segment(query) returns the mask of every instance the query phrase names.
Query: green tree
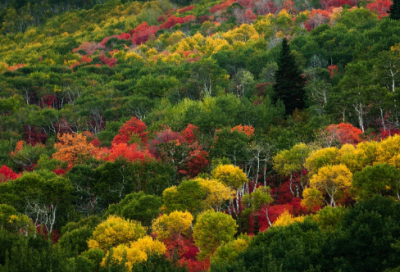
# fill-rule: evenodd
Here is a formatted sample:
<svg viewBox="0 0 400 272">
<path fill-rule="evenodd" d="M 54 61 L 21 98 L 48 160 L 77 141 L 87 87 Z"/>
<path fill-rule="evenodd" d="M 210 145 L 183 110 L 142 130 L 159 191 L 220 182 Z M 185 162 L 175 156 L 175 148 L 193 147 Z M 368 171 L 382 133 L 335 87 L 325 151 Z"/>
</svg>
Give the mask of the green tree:
<svg viewBox="0 0 400 272">
<path fill-rule="evenodd" d="M 240 253 L 246 250 L 249 244 L 251 237 L 246 235 L 247 234 L 242 234 L 235 240 L 233 240 L 225 244 L 220 246 L 216 251 L 211 260 L 212 265 L 218 265 L 226 263 L 230 264 L 234 262 Z"/>
<path fill-rule="evenodd" d="M 273 159 L 274 169 L 281 175 L 290 177 L 290 189 L 293 195 L 299 198 L 300 194 L 300 188 L 304 190 L 304 185 L 301 181 L 303 171 L 305 168 L 306 159 L 310 154 L 312 152 L 312 148 L 303 143 L 299 143 L 289 150 L 284 150 L 279 152 Z M 293 179 L 296 187 L 296 192 L 292 189 Z M 296 173 L 299 173 L 299 178 L 297 177 Z"/>
<path fill-rule="evenodd" d="M 355 172 L 353 179 L 353 187 L 359 198 L 365 199 L 366 198 L 371 198 L 374 194 L 386 195 L 388 194 L 396 197 L 400 200 L 400 171 L 395 167 L 388 164 L 383 163 L 379 163 L 372 166 L 368 166 L 364 168 L 361 172 Z"/>
<path fill-rule="evenodd" d="M 278 69 L 275 73 L 275 79 L 274 90 L 276 95 L 276 99 L 280 99 L 284 103 L 286 110 L 286 114 L 291 114 L 296 108 L 300 109 L 304 109 L 304 93 L 305 95 L 304 87 L 305 81 L 301 73 L 301 71 L 296 63 L 294 55 L 291 52 L 286 38 L 284 38 L 282 42 L 282 47 L 278 62 Z"/>
<path fill-rule="evenodd" d="M 237 227 L 235 220 L 229 215 L 219 212 L 215 212 L 211 210 L 199 215 L 196 223 L 193 229 L 193 235 L 196 246 L 200 249 L 199 256 L 200 259 L 204 259 L 212 256 L 219 246 L 232 240 L 235 233 L 236 233 Z"/>
<path fill-rule="evenodd" d="M 163 204 L 162 211 L 168 214 L 174 211 L 186 211 L 190 212 L 194 216 L 195 216 L 204 210 L 204 206 L 203 201 L 206 196 L 206 192 L 205 188 L 201 185 L 199 181 L 195 179 L 196 180 L 191 180 L 183 181 L 178 187 L 174 186 L 166 189 L 163 193 Z"/>
<path fill-rule="evenodd" d="M 161 202 L 161 198 L 156 196 L 151 195 L 147 195 L 142 192 L 137 193 L 132 193 L 127 195 L 120 203 L 116 204 L 111 204 L 108 209 L 104 216 L 106 217 L 111 214 L 121 216 L 126 219 L 135 220 L 141 222 L 143 226 L 150 226 L 153 219 L 159 215 L 159 210 L 162 204 Z"/>
</svg>

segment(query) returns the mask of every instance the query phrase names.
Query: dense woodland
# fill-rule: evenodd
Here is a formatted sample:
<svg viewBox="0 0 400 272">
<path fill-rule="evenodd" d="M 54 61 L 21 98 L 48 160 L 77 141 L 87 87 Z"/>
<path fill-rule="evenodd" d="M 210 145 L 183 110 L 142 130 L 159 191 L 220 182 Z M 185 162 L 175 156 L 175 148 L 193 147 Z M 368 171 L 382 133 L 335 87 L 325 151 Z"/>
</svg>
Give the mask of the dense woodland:
<svg viewBox="0 0 400 272">
<path fill-rule="evenodd" d="M 252 271 L 342 271 L 400 271 L 400 1 L 380 0 L 164 0 L 137 2 L 126 0 L 2 0 L 0 6 L 0 272 L 26 271 L 95 272 L 149 271 L 216 272 Z"/>
</svg>

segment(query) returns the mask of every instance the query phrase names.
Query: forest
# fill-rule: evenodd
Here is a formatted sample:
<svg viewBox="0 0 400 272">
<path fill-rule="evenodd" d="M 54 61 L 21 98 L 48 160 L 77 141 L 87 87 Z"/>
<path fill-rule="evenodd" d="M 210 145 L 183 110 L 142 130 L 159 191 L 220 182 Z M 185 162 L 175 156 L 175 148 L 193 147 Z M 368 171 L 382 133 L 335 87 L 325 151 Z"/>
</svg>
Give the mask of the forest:
<svg viewBox="0 0 400 272">
<path fill-rule="evenodd" d="M 156 0 L 152 1 L 106 0 L 2 0 L 0 4 L 0 272 L 129 272 L 233 272 L 240 271 L 265 272 L 331 272 L 400 271 L 400 0 L 220 0 Z"/>
</svg>

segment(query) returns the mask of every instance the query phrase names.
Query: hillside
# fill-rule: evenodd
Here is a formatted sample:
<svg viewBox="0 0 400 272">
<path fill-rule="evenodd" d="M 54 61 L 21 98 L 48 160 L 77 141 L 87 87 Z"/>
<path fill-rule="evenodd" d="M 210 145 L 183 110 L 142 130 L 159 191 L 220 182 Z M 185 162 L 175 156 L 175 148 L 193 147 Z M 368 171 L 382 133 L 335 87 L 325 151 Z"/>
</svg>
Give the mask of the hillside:
<svg viewBox="0 0 400 272">
<path fill-rule="evenodd" d="M 214 271 L 398 271 L 400 267 L 400 168 L 400 2 L 385 0 L 236 0 L 218 1 L 162 0 L 143 2 L 124 0 L 4 0 L 0 7 L 0 271 Z"/>
</svg>

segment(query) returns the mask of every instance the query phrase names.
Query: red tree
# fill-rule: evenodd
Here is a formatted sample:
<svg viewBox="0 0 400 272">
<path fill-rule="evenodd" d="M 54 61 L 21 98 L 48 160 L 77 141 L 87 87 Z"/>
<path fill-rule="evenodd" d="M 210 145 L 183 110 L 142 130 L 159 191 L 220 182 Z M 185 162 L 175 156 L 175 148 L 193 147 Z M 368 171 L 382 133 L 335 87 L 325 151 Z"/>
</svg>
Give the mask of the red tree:
<svg viewBox="0 0 400 272">
<path fill-rule="evenodd" d="M 355 127 L 352 124 L 348 123 L 341 123 L 337 125 L 333 124 L 327 127 L 327 132 L 333 137 L 334 137 L 342 143 L 340 144 L 358 144 L 360 141 L 360 135 L 363 133 L 362 130 Z"/>
<path fill-rule="evenodd" d="M 116 65 L 117 59 L 115 58 L 109 58 L 104 55 L 100 55 L 99 58 L 102 63 L 109 66 L 111 68 Z"/>
<path fill-rule="evenodd" d="M 191 155 L 187 160 L 187 161 L 178 172 L 182 174 L 191 177 L 189 178 L 193 178 L 204 171 L 209 164 L 209 160 L 207 158 L 209 154 L 205 151 L 199 149 L 201 148 L 196 148 L 198 149 L 194 149 L 191 153 Z"/>
<path fill-rule="evenodd" d="M 6 165 L 2 165 L 0 168 L 0 183 L 1 183 L 5 182 L 9 180 L 13 180 L 17 179 L 20 175 L 19 175 L 14 172 L 8 167 Z"/>
<path fill-rule="evenodd" d="M 132 138 L 134 137 L 139 136 L 142 143 L 146 143 L 148 139 L 147 137 L 147 133 L 145 131 L 147 128 L 144 122 L 143 122 L 139 119 L 135 117 L 133 117 L 125 123 L 124 124 L 119 130 L 119 134 L 115 136 L 112 142 L 113 146 L 115 144 L 124 143 L 128 143 L 132 140 L 136 140 Z"/>
<path fill-rule="evenodd" d="M 132 162 L 133 161 L 145 161 L 151 159 L 151 154 L 146 150 L 139 150 L 137 142 L 131 145 L 129 145 L 125 143 L 119 143 L 121 144 L 117 144 L 113 145 L 108 154 L 106 153 L 103 159 L 109 161 L 114 161 L 119 158 L 121 157 L 127 159 Z"/>
<path fill-rule="evenodd" d="M 392 1 L 388 0 L 377 0 L 377 1 L 367 4 L 366 7 L 368 9 L 371 11 L 376 11 L 378 14 L 380 20 L 381 18 L 389 15 L 388 12 L 391 5 L 393 4 Z"/>
<path fill-rule="evenodd" d="M 196 134 L 198 131 L 198 127 L 191 124 L 188 124 L 187 128 L 186 129 L 182 131 L 182 135 L 186 140 L 189 144 L 194 143 L 192 142 L 196 140 L 195 132 Z"/>
<path fill-rule="evenodd" d="M 148 41 L 150 37 L 150 36 L 155 35 L 159 28 L 158 26 L 151 26 L 151 27 L 146 23 L 148 22 L 144 22 L 138 26 L 133 30 L 129 31 L 132 36 L 131 41 L 133 45 L 139 45 L 144 43 Z"/>
</svg>

